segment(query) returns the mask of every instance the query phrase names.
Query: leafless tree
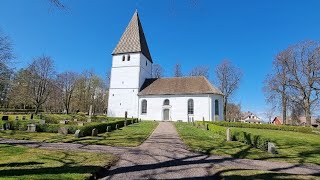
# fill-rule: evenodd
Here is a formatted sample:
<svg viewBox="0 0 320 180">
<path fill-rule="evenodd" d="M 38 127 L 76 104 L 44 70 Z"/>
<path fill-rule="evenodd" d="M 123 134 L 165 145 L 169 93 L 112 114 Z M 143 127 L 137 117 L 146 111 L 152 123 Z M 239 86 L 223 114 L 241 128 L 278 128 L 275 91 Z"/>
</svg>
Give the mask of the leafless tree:
<svg viewBox="0 0 320 180">
<path fill-rule="evenodd" d="M 34 59 L 32 63 L 28 66 L 27 70 L 28 72 L 25 77 L 24 77 L 27 83 L 28 91 L 35 107 L 35 114 L 37 114 L 42 104 L 44 104 L 49 96 L 51 87 L 48 87 L 53 85 L 52 80 L 54 76 L 54 67 L 53 60 L 48 56 L 43 55 L 43 56 Z"/>
<path fill-rule="evenodd" d="M 224 60 L 220 65 L 219 64 L 215 70 L 215 71 L 218 83 L 218 85 L 220 89 L 224 95 L 224 117 L 226 121 L 227 106 L 229 99 L 233 95 L 235 91 L 239 86 L 242 75 L 242 71 L 238 68 L 233 65 L 230 61 L 226 60 Z"/>
<path fill-rule="evenodd" d="M 69 71 L 57 75 L 57 83 L 60 88 L 62 92 L 63 98 L 63 103 L 67 114 L 68 114 L 70 110 L 70 106 L 73 95 L 74 90 L 76 86 L 77 81 L 79 77 L 79 76 L 77 73 Z"/>
<path fill-rule="evenodd" d="M 198 67 L 194 67 L 189 74 L 191 76 L 203 76 L 207 78 L 208 80 L 209 78 L 209 67 L 207 66 L 196 66 Z"/>
<path fill-rule="evenodd" d="M 154 64 L 152 68 L 152 74 L 154 78 L 159 78 L 163 77 L 164 71 L 165 70 L 161 67 L 162 66 L 158 64 Z"/>
<path fill-rule="evenodd" d="M 232 121 L 235 122 L 240 120 L 241 118 L 241 108 L 240 104 L 228 103 L 227 105 L 227 109 L 226 118 L 228 121 Z"/>
<path fill-rule="evenodd" d="M 267 98 L 267 102 L 273 105 L 273 106 L 277 104 L 281 104 L 279 108 L 282 110 L 282 114 L 283 124 L 287 124 L 287 118 L 288 98 L 288 83 L 289 85 L 288 79 L 289 75 L 286 66 L 285 62 L 290 58 L 290 51 L 287 50 L 282 52 L 277 55 L 273 62 L 273 73 L 268 75 L 265 81 L 264 90 L 265 94 Z"/>
<path fill-rule="evenodd" d="M 271 106 L 270 108 L 266 110 L 263 114 L 268 118 L 268 123 L 270 123 L 271 124 L 274 117 L 275 119 L 275 116 L 276 106 Z"/>
<path fill-rule="evenodd" d="M 174 70 L 174 77 L 182 77 L 183 76 L 181 68 L 181 64 L 177 63 L 176 65 L 175 63 Z"/>
<path fill-rule="evenodd" d="M 10 60 L 14 59 L 13 49 L 12 44 L 9 37 L 3 34 L 1 30 L 0 31 L 0 64 L 4 64 L 6 65 Z"/>
<path fill-rule="evenodd" d="M 50 3 L 54 6 L 60 9 L 66 9 L 66 6 L 59 0 L 49 0 Z"/>
</svg>

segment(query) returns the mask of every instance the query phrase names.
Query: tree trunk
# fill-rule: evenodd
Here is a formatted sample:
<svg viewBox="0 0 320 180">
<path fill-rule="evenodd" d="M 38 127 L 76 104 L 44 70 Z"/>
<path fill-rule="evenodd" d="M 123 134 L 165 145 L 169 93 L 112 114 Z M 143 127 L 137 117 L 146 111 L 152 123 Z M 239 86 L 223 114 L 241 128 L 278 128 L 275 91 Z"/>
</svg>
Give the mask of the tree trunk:
<svg viewBox="0 0 320 180">
<path fill-rule="evenodd" d="M 310 126 L 311 124 L 311 117 L 310 106 L 309 106 L 305 108 L 306 123 L 306 125 Z"/>
<path fill-rule="evenodd" d="M 282 114 L 283 118 L 282 116 L 283 122 L 284 126 L 287 122 L 286 120 L 287 118 L 287 100 L 284 94 L 282 94 Z"/>
<path fill-rule="evenodd" d="M 226 117 L 227 111 L 227 99 L 225 99 L 224 104 L 224 112 L 223 110 L 224 116 L 224 120 L 227 121 L 227 115 Z"/>
<path fill-rule="evenodd" d="M 35 110 L 35 114 L 37 115 L 39 111 L 40 106 L 38 105 L 36 105 Z"/>
</svg>

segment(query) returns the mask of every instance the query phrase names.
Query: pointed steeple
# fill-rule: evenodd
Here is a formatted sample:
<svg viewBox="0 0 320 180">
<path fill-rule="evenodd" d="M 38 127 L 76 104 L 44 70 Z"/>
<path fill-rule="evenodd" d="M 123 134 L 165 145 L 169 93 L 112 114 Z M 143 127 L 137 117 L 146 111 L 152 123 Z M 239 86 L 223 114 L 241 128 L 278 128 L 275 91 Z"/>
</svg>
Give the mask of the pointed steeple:
<svg viewBox="0 0 320 180">
<path fill-rule="evenodd" d="M 118 54 L 129 53 L 140 52 L 148 59 L 152 62 L 151 54 L 150 54 L 146 39 L 142 28 L 141 22 L 140 22 L 137 10 L 136 10 L 124 33 L 123 34 L 119 42 L 115 48 L 112 54 L 113 55 Z"/>
</svg>

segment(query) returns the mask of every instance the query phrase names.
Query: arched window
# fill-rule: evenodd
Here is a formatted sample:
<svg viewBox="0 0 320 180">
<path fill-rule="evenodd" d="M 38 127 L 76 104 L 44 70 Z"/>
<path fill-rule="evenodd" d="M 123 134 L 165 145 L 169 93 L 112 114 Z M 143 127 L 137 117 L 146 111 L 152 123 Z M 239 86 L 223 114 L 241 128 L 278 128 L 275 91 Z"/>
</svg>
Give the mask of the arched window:
<svg viewBox="0 0 320 180">
<path fill-rule="evenodd" d="M 193 99 L 189 99 L 188 102 L 188 114 L 194 114 L 194 103 Z"/>
<path fill-rule="evenodd" d="M 219 115 L 219 101 L 217 100 L 215 100 L 215 115 Z"/>
<path fill-rule="evenodd" d="M 165 99 L 163 105 L 170 105 L 170 103 L 169 99 Z"/>
<path fill-rule="evenodd" d="M 123 55 L 122 57 L 122 61 L 125 61 L 125 56 Z"/>
<path fill-rule="evenodd" d="M 130 61 L 130 55 L 128 55 L 127 60 Z"/>
<path fill-rule="evenodd" d="M 142 100 L 141 107 L 141 114 L 146 114 L 147 112 L 147 100 Z"/>
</svg>

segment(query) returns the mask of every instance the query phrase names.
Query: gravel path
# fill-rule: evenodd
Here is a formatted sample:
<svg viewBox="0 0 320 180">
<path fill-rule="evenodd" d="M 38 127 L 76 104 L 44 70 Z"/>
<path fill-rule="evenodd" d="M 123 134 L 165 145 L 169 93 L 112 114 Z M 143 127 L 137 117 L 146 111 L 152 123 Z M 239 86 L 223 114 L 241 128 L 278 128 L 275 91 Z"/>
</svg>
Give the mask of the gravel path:
<svg viewBox="0 0 320 180">
<path fill-rule="evenodd" d="M 41 148 L 83 151 L 96 152 L 106 152 L 118 155 L 120 159 L 117 164 L 99 175 L 103 179 L 192 179 L 219 178 L 219 174 L 229 168 L 227 171 L 243 169 L 253 169 L 273 171 L 294 174 L 304 174 L 320 176 L 320 166 L 312 165 L 302 165 L 276 162 L 241 159 L 236 159 L 228 157 L 202 155 L 188 151 L 184 144 L 179 137 L 173 124 L 169 122 L 161 122 L 149 138 L 141 145 L 135 148 L 126 148 L 95 145 L 86 145 L 66 143 L 41 143 L 30 141 L 20 140 L 14 140 L 0 139 L 0 144 L 7 143 Z"/>
</svg>

